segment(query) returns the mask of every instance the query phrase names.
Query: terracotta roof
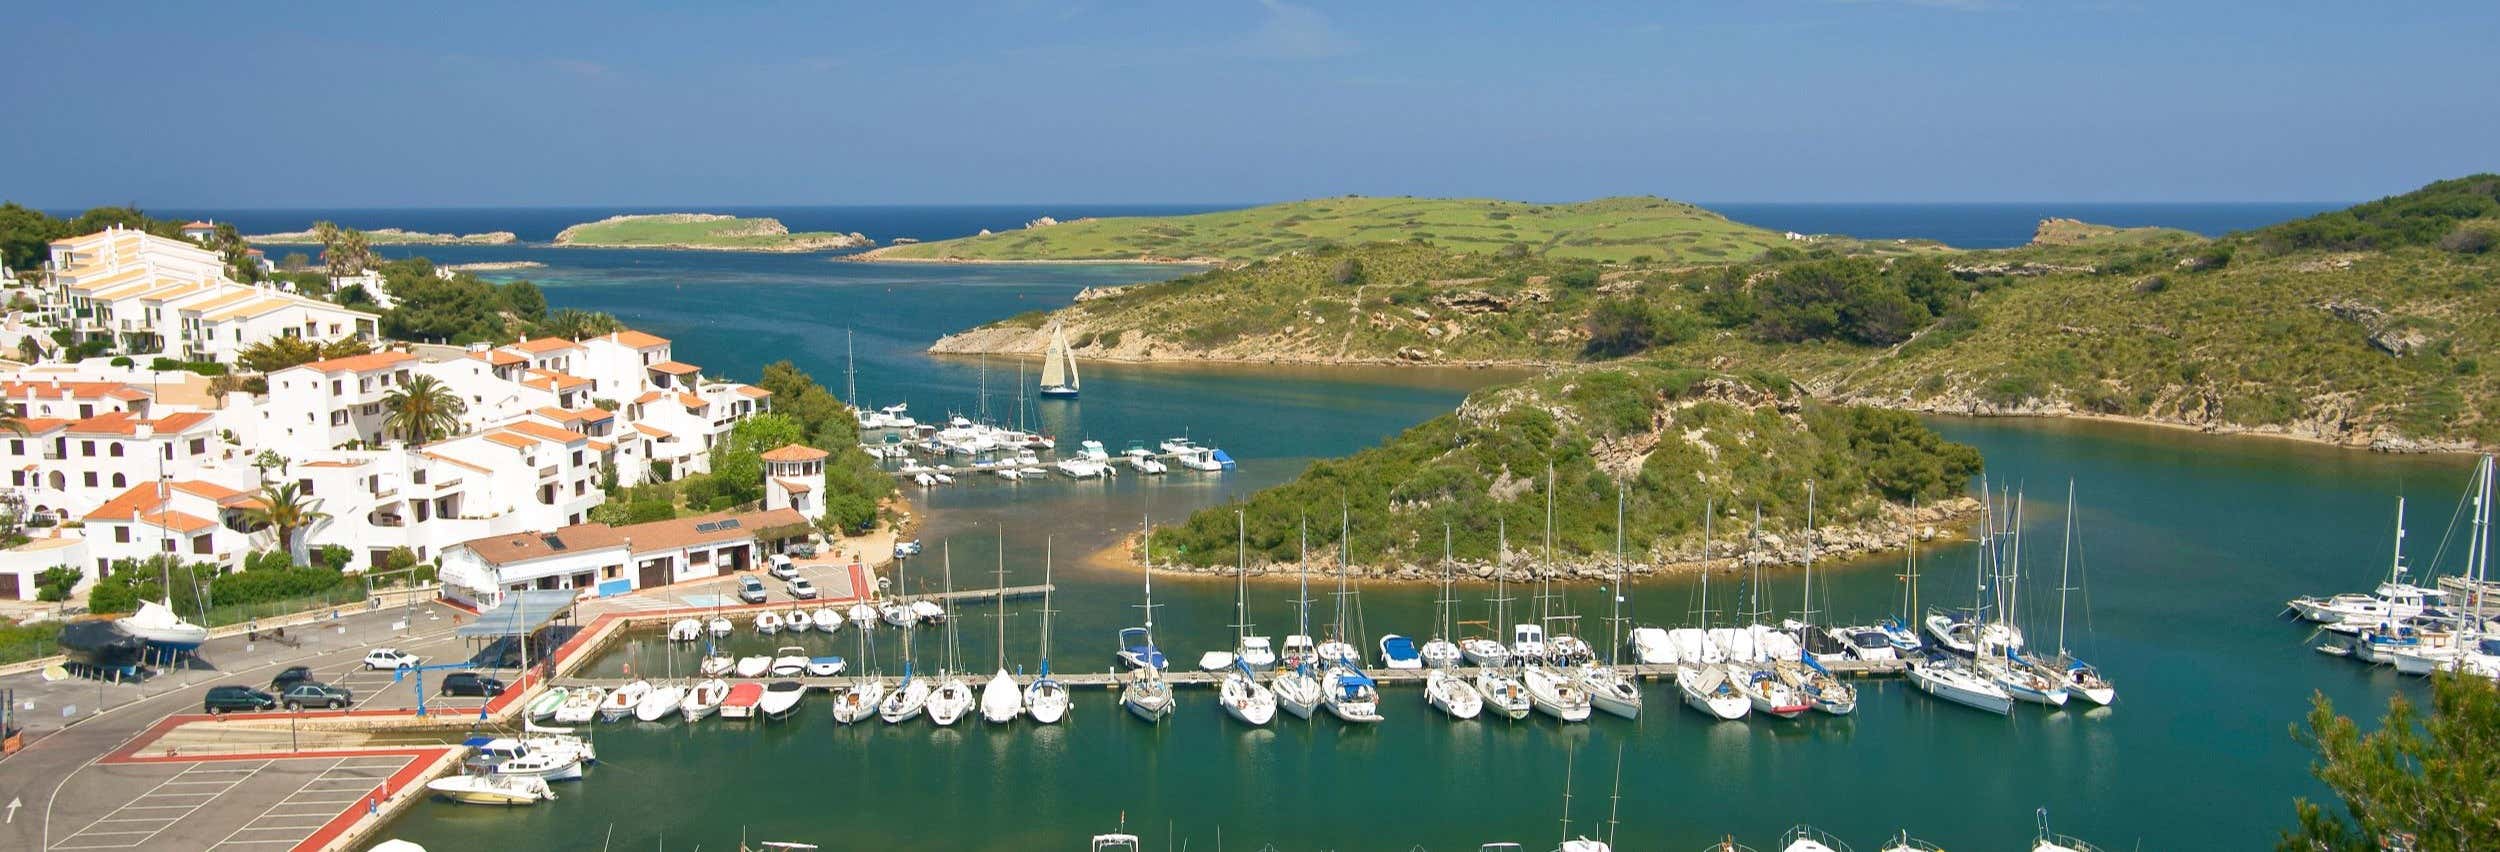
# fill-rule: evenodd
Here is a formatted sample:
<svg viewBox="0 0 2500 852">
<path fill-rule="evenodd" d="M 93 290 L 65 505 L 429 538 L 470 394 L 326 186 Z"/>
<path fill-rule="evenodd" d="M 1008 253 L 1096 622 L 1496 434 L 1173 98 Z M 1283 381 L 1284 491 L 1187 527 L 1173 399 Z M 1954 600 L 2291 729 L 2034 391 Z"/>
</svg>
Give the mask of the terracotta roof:
<svg viewBox="0 0 2500 852">
<path fill-rule="evenodd" d="M 387 351 L 310 362 L 298 366 L 323 373 L 362 373 L 382 370 L 398 364 L 415 360 L 415 356 L 409 352 Z"/>
<path fill-rule="evenodd" d="M 634 402 L 637 404 L 646 404 L 656 401 L 665 397 L 666 395 L 659 391 L 648 391 L 636 398 Z"/>
<path fill-rule="evenodd" d="M 521 381 L 524 385 L 536 388 L 552 390 L 562 390 L 589 384 L 589 380 L 544 369 L 533 369 L 526 372 L 529 377 Z"/>
<path fill-rule="evenodd" d="M 578 348 L 578 344 L 561 338 L 549 337 L 548 338 L 526 339 L 512 344 L 507 348 L 515 349 L 535 355 L 540 355 L 570 349 Z"/>
<path fill-rule="evenodd" d="M 708 402 L 693 393 L 680 393 L 679 398 L 680 403 L 688 410 L 698 410 L 708 407 Z"/>
<path fill-rule="evenodd" d="M 808 523 L 805 517 L 791 508 L 752 513 L 722 513 L 615 527 L 596 524 L 569 525 L 550 532 L 510 534 L 476 539 L 461 543 L 490 565 L 502 566 L 560 555 L 630 546 L 630 553 L 654 553 L 703 545 L 745 541 L 764 530 Z"/>
<path fill-rule="evenodd" d="M 189 480 L 172 483 L 172 489 L 220 502 L 235 497 L 248 496 L 246 492 L 241 491 L 205 481 Z"/>
<path fill-rule="evenodd" d="M 736 391 L 741 394 L 758 399 L 772 396 L 772 392 L 756 386 L 740 384 L 736 387 Z"/>
<path fill-rule="evenodd" d="M 812 490 L 812 484 L 803 481 L 784 478 L 775 478 L 777 482 L 787 490 L 796 493 L 806 493 Z"/>
<path fill-rule="evenodd" d="M 165 508 L 166 500 L 159 499 L 157 483 L 142 483 L 131 487 L 85 516 L 85 520 L 92 522 L 128 522 L 147 523 L 187 535 L 216 526 L 214 521 Z"/>
<path fill-rule="evenodd" d="M 768 462 L 800 462 L 820 460 L 829 457 L 829 453 L 823 450 L 798 444 L 790 444 L 762 453 L 759 458 Z"/>
<path fill-rule="evenodd" d="M 210 421 L 211 415 L 198 412 L 182 412 L 168 415 L 153 421 L 142 421 L 128 411 L 112 411 L 70 423 L 67 430 L 72 434 L 85 434 L 133 436 L 142 423 L 149 425 L 155 434 L 178 434 Z"/>
<path fill-rule="evenodd" d="M 635 423 L 634 428 L 646 435 L 661 438 L 666 438 L 673 437 L 673 434 L 662 429 L 639 423 Z"/>
<path fill-rule="evenodd" d="M 571 410 L 553 406 L 543 406 L 532 410 L 535 415 L 560 423 L 593 423 L 606 421 L 613 417 L 611 412 L 594 407 Z"/>
<path fill-rule="evenodd" d="M 0 391 L 10 400 L 26 400 L 30 395 L 37 399 L 65 400 L 78 399 L 147 399 L 147 394 L 120 383 L 104 382 L 70 381 L 61 382 L 20 380 L 0 383 Z"/>
<path fill-rule="evenodd" d="M 670 341 L 664 338 L 638 331 L 627 329 L 609 335 L 606 339 L 619 344 L 638 350 L 668 345 Z"/>
<path fill-rule="evenodd" d="M 22 418 L 20 422 L 29 436 L 48 432 L 60 429 L 71 423 L 71 420 L 59 418 L 37 418 Z"/>
<path fill-rule="evenodd" d="M 492 469 L 450 456 L 428 451 L 421 453 L 424 457 L 462 467 L 480 473 L 492 473 Z"/>
<path fill-rule="evenodd" d="M 487 440 L 509 447 L 517 449 L 529 449 L 535 447 L 538 441 L 532 438 L 506 431 L 486 432 L 482 437 Z"/>
<path fill-rule="evenodd" d="M 614 445 L 608 442 L 596 439 L 592 439 L 587 442 L 589 447 L 594 450 L 603 453 L 614 450 Z"/>
<path fill-rule="evenodd" d="M 573 442 L 587 440 L 588 436 L 581 433 L 556 427 L 533 421 L 524 421 L 513 422 L 503 428 L 506 430 L 546 440 L 569 444 Z"/>
<path fill-rule="evenodd" d="M 508 366 L 526 363 L 528 359 L 516 354 L 498 349 L 481 352 L 470 352 L 469 356 L 486 362 L 493 366 Z"/>
<path fill-rule="evenodd" d="M 694 365 L 684 363 L 671 360 L 649 365 L 649 369 L 674 375 L 694 374 L 700 372 L 700 368 Z"/>
</svg>

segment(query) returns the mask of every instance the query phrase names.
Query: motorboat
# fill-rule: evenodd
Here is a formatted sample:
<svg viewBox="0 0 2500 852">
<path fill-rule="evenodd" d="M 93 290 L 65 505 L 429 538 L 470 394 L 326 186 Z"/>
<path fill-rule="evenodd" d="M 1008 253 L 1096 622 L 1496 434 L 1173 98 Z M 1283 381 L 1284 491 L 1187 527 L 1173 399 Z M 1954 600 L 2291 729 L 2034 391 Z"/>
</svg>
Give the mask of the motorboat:
<svg viewBox="0 0 2500 852">
<path fill-rule="evenodd" d="M 1811 703 L 1781 680 L 1770 667 L 1756 664 L 1730 663 L 1725 666 L 1731 679 L 1739 692 L 1745 695 L 1755 711 L 1784 719 L 1793 719 L 1811 708 Z"/>
<path fill-rule="evenodd" d="M 1896 657 L 1905 659 L 1924 650 L 1925 644 L 1916 630 L 1897 618 L 1888 617 L 1876 626 L 1883 634 L 1894 650 Z"/>
<path fill-rule="evenodd" d="M 1576 685 L 1585 693 L 1594 708 L 1627 719 L 1637 718 L 1643 703 L 1643 697 L 1638 683 L 1621 669 L 1594 663 L 1583 663 L 1572 670 Z"/>
<path fill-rule="evenodd" d="M 1254 727 L 1264 727 L 1274 719 L 1279 701 L 1273 691 L 1259 682 L 1247 664 L 1241 664 L 1233 670 L 1225 673 L 1219 685 L 1219 700 L 1223 710 L 1236 720 Z"/>
<path fill-rule="evenodd" d="M 667 633 L 667 640 L 673 642 L 693 642 L 703 637 L 703 625 L 698 619 L 688 618 L 678 620 L 672 624 Z"/>
<path fill-rule="evenodd" d="M 1101 462 L 1079 457 L 1058 459 L 1052 466 L 1061 474 L 1076 479 L 1086 479 L 1101 478 L 1109 474 L 1109 468 Z"/>
<path fill-rule="evenodd" d="M 1242 636 L 1234 655 L 1237 662 L 1254 670 L 1274 668 L 1278 660 L 1270 638 L 1266 636 Z"/>
<path fill-rule="evenodd" d="M 1158 449 L 1167 454 L 1179 453 L 1195 448 L 1195 444 L 1189 438 L 1185 437 L 1168 438 L 1159 442 Z"/>
<path fill-rule="evenodd" d="M 1411 638 L 1398 634 L 1385 634 L 1379 641 L 1384 667 L 1394 670 L 1409 670 L 1422 668 L 1424 663 L 1423 656 Z"/>
<path fill-rule="evenodd" d="M 1465 659 L 1472 665 L 1489 668 L 1500 668 L 1509 666 L 1512 658 L 1508 648 L 1496 640 L 1482 637 L 1472 637 L 1459 640 L 1458 646 Z"/>
<path fill-rule="evenodd" d="M 1485 667 L 1478 670 L 1471 684 L 1482 699 L 1487 710 L 1514 721 L 1524 718 L 1533 711 L 1535 703 L 1520 680 L 1491 667 Z"/>
<path fill-rule="evenodd" d="M 1190 470 L 1205 472 L 1219 472 L 1235 465 L 1232 461 L 1222 450 L 1213 448 L 1190 447 L 1174 454 L 1175 461 L 1181 466 Z"/>
<path fill-rule="evenodd" d="M 645 722 L 661 721 L 679 712 L 687 693 L 685 686 L 664 682 L 652 687 L 636 705 L 635 714 L 637 720 Z"/>
<path fill-rule="evenodd" d="M 1880 848 L 1878 852 L 1944 852 L 1944 847 L 1913 837 L 1905 830 L 1897 833 Z"/>
<path fill-rule="evenodd" d="M 1237 657 L 1232 651 L 1208 651 L 1201 654 L 1197 666 L 1200 671 L 1213 672 L 1225 671 L 1234 667 Z"/>
<path fill-rule="evenodd" d="M 1677 628 L 1667 632 L 1669 642 L 1673 645 L 1677 665 L 1715 666 L 1729 661 L 1724 648 L 1716 641 L 1709 630 L 1701 628 Z"/>
<path fill-rule="evenodd" d="M 1675 665 L 1680 659 L 1675 645 L 1670 639 L 1667 630 L 1655 627 L 1638 627 L 1630 631 L 1628 643 L 1637 662 L 1646 665 Z"/>
<path fill-rule="evenodd" d="M 518 739 L 507 737 L 480 737 L 467 738 L 462 745 L 470 749 L 470 754 L 462 763 L 472 773 L 503 777 L 529 777 L 549 781 L 577 780 L 583 777 L 581 755 L 570 750 L 534 750 Z"/>
<path fill-rule="evenodd" d="M 1568 634 L 1559 634 L 1551 637 L 1547 643 L 1551 662 L 1559 666 L 1567 666 L 1594 660 L 1596 655 L 1593 646 L 1576 636 Z"/>
<path fill-rule="evenodd" d="M 793 677 L 804 673 L 808 664 L 809 657 L 805 648 L 798 646 L 782 646 L 776 650 L 768 667 L 766 674 L 773 677 Z"/>
<path fill-rule="evenodd" d="M 570 725 L 584 724 L 594 720 L 606 697 L 606 690 L 598 687 L 585 687 L 572 690 L 550 716 L 555 723 Z"/>
<path fill-rule="evenodd" d="M 571 690 L 560 685 L 545 690 L 530 700 L 523 712 L 525 718 L 531 720 L 546 720 L 552 718 L 556 712 L 571 696 Z"/>
<path fill-rule="evenodd" d="M 1313 677 L 1303 668 L 1280 670 L 1270 685 L 1280 706 L 1287 711 L 1302 719 L 1310 719 L 1324 700 L 1324 689 L 1318 678 Z"/>
<path fill-rule="evenodd" d="M 687 692 L 680 704 L 680 713 L 689 723 L 699 721 L 715 713 L 727 697 L 731 687 L 725 680 L 716 678 L 700 682 Z"/>
<path fill-rule="evenodd" d="M 2030 852 L 2102 852 L 2100 847 L 2083 840 L 2051 831 L 2048 825 L 2046 807 L 2037 811 L 2037 831 L 2034 842 L 2029 848 Z M 2411 848 L 2410 843 L 2401 846 L 2391 845 L 2391 848 Z"/>
<path fill-rule="evenodd" d="M 1932 656 L 1911 661 L 1907 676 L 1913 686 L 1936 697 L 1976 709 L 2001 715 L 2009 714 L 2013 700 L 2010 694 L 1992 680 L 1973 670 L 1965 661 Z"/>
<path fill-rule="evenodd" d="M 772 635 L 778 633 L 783 625 L 783 619 L 780 614 L 768 611 L 759 613 L 754 617 L 753 626 L 756 633 L 764 635 Z"/>
<path fill-rule="evenodd" d="M 1123 451 L 1123 459 L 1131 468 L 1143 474 L 1162 474 L 1168 471 L 1168 466 L 1155 458 L 1152 452 L 1139 445 L 1133 445 Z"/>
<path fill-rule="evenodd" d="M 1830 639 L 1846 648 L 1848 658 L 1867 661 L 1890 661 L 1898 659 L 1899 651 L 1893 643 L 1891 635 L 1881 626 L 1868 625 L 1829 628 L 1825 633 Z"/>
<path fill-rule="evenodd" d="M 1121 703 L 1132 715 L 1149 723 L 1158 723 L 1171 715 L 1175 699 L 1169 684 L 1163 680 L 1158 669 L 1140 668 L 1133 672 L 1122 689 Z"/>
<path fill-rule="evenodd" d="M 1558 669 L 1542 665 L 1529 665 L 1521 673 L 1521 680 L 1535 709 L 1562 722 L 1584 722 L 1590 717 L 1592 705 L 1588 694 L 1575 685 L 1570 677 Z"/>
<path fill-rule="evenodd" d="M 904 679 L 893 691 L 886 694 L 878 708 L 879 715 L 887 724 L 900 724 L 923 714 L 931 692 L 930 684 L 925 680 L 912 677 L 907 667 Z"/>
<path fill-rule="evenodd" d="M 767 718 L 776 720 L 786 718 L 795 713 L 806 694 L 806 688 L 803 683 L 793 680 L 780 680 L 765 685 L 757 710 Z"/>
<path fill-rule="evenodd" d="M 1514 624 L 1513 637 L 1509 650 L 1513 661 L 1521 665 L 1533 665 L 1548 660 L 1551 652 L 1545 640 L 1545 630 L 1541 625 L 1530 623 Z"/>
<path fill-rule="evenodd" d="M 1699 665 L 1687 663 L 1679 665 L 1675 678 L 1678 690 L 1687 705 L 1717 720 L 1730 721 L 1742 719 L 1749 714 L 1752 705 L 1750 700 L 1729 681 L 1724 665 Z"/>
<path fill-rule="evenodd" d="M 1353 644 L 1334 637 L 1319 643 L 1315 650 L 1315 657 L 1318 663 L 1325 666 L 1331 665 L 1338 666 L 1358 667 L 1364 663 L 1360 652 Z"/>
<path fill-rule="evenodd" d="M 124 632 L 150 646 L 177 652 L 195 651 L 209 636 L 208 628 L 184 620 L 166 603 L 155 601 L 142 601 L 137 612 L 113 622 Z"/>
<path fill-rule="evenodd" d="M 769 655 L 751 655 L 738 658 L 733 673 L 742 678 L 755 678 L 765 676 L 773 666 L 774 658 Z"/>
<path fill-rule="evenodd" d="M 834 695 L 833 717 L 837 723 L 846 725 L 858 723 L 875 715 L 885 695 L 884 684 L 880 678 L 869 677 L 860 679 L 837 690 Z"/>
<path fill-rule="evenodd" d="M 979 698 L 979 712 L 985 722 L 999 724 L 1010 722 L 1024 713 L 1024 705 L 1020 686 L 1005 668 L 1000 668 L 982 688 Z"/>
<path fill-rule="evenodd" d="M 972 710 L 976 700 L 973 691 L 967 682 L 960 677 L 941 672 L 940 680 L 930 691 L 926 700 L 925 709 L 930 721 L 940 726 L 950 726 Z"/>
<path fill-rule="evenodd" d="M 827 677 L 839 675 L 847 666 L 846 659 L 835 655 L 810 656 L 802 670 L 808 676 Z"/>
<path fill-rule="evenodd" d="M 1285 637 L 1282 654 L 1279 661 L 1283 667 L 1292 668 L 1317 662 L 1313 637 L 1301 634 L 1293 634 Z"/>
<path fill-rule="evenodd" d="M 1383 719 L 1379 711 L 1379 693 L 1375 682 L 1360 670 L 1349 666 L 1329 666 L 1322 677 L 1323 701 L 1329 711 L 1343 721 L 1351 723 L 1377 723 Z"/>
<path fill-rule="evenodd" d="M 598 707 L 598 714 L 601 721 L 612 722 L 636 712 L 641 702 L 650 693 L 651 685 L 646 681 L 637 679 L 609 693 Z"/>
<path fill-rule="evenodd" d="M 1429 670 L 1426 676 L 1425 693 L 1428 704 L 1456 720 L 1475 719 L 1482 711 L 1482 698 L 1462 677 L 1447 668 L 1436 667 Z"/>
<path fill-rule="evenodd" d="M 1778 848 L 1783 852 L 1851 852 L 1849 845 L 1826 833 L 1803 823 L 1786 830 Z"/>
<path fill-rule="evenodd" d="M 585 766 L 596 765 L 598 761 L 595 744 L 585 738 L 571 735 L 571 728 L 562 727 L 548 728 L 525 723 L 523 735 L 517 739 L 533 750 L 556 752 L 567 752 L 579 757 Z"/>
<path fill-rule="evenodd" d="M 718 712 L 723 719 L 748 719 L 755 715 L 763 697 L 764 689 L 762 685 L 754 682 L 740 682 L 732 685 Z"/>
<path fill-rule="evenodd" d="M 1168 658 L 1151 643 L 1147 627 L 1129 627 L 1119 631 L 1117 657 L 1122 664 L 1131 669 L 1150 667 L 1159 671 L 1168 668 Z"/>
<path fill-rule="evenodd" d="M 555 794 L 545 779 L 529 776 L 506 776 L 464 774 L 432 779 L 425 784 L 430 793 L 451 801 L 467 804 L 510 806 L 530 805 L 555 798 Z"/>
<path fill-rule="evenodd" d="M 710 678 L 726 677 L 735 672 L 737 662 L 736 658 L 724 655 L 703 657 L 698 666 L 698 672 L 700 676 Z"/>
</svg>

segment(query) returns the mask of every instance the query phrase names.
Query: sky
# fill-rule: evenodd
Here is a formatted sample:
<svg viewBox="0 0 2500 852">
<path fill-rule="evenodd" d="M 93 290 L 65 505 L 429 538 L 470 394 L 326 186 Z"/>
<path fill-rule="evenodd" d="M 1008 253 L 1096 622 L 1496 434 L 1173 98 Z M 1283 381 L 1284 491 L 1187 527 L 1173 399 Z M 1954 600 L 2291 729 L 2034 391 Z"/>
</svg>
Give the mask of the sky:
<svg viewBox="0 0 2500 852">
<path fill-rule="evenodd" d="M 1569 3 L 994 0 L 964 3 L 124 3 L 20 3 L 0 52 L 0 198 L 51 208 L 130 202 L 159 207 L 414 207 L 548 205 L 1253 202 L 1342 194 L 1480 196 L 1549 201 L 1642 193 L 1705 202 L 2154 201 L 2357 201 L 2500 166 L 2500 2 L 2201 2 L 2193 0 L 1759 0 L 1752 2 Z"/>
</svg>

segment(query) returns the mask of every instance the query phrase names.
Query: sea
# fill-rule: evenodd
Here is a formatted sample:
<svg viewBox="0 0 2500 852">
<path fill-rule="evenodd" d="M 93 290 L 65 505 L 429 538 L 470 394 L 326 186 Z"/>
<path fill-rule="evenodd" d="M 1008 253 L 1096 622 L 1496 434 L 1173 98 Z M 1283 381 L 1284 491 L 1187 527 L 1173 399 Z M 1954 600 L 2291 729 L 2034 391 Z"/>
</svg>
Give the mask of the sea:
<svg viewBox="0 0 2500 852">
<path fill-rule="evenodd" d="M 2422 682 L 2314 652 L 2311 629 L 2280 617 L 2288 597 L 2367 589 L 2386 572 L 2399 496 L 2418 507 L 2406 552 L 2418 572 L 2455 571 L 2467 532 L 2448 512 L 2467 488 L 2468 459 L 2397 455 L 2107 423 L 1930 418 L 1934 428 L 1985 453 L 1991 482 L 2021 494 L 2027 587 L 2020 614 L 2035 645 L 2066 645 L 2117 683 L 2117 704 L 1988 715 L 1936 701 L 1896 681 L 1865 681 L 1855 716 L 1710 723 L 1654 683 L 1638 720 L 1446 722 L 1412 688 L 1388 688 L 1380 725 L 1288 720 L 1255 731 L 1229 720 L 1206 691 L 1183 690 L 1175 717 L 1152 728 L 1124 715 L 1109 692 L 1084 692 L 1064 725 L 835 726 L 820 698 L 789 722 L 598 725 L 601 764 L 550 803 L 520 810 L 422 802 L 382 833 L 437 848 L 731 849 L 743 839 L 812 842 L 828 848 L 1070 849 L 1123 826 L 1153 849 L 1470 849 L 1496 841 L 1551 849 L 1567 835 L 1612 836 L 1618 849 L 1699 849 L 1724 837 L 1767 851 L 1794 825 L 1809 824 L 1868 850 L 1903 830 L 1949 849 L 2023 849 L 2044 824 L 2111 849 L 2264 848 L 2294 822 L 2294 799 L 2326 797 L 2295 729 L 2315 698 L 2374 719 L 2392 695 L 2424 696 Z M 926 344 L 952 330 L 1069 301 L 1082 287 L 1166 278 L 1183 270 L 1129 265 L 974 266 L 853 263 L 823 256 L 521 247 L 386 248 L 452 262 L 528 260 L 547 266 L 494 274 L 540 282 L 553 306 L 603 310 L 675 341 L 677 358 L 738 378 L 785 358 L 871 406 L 903 402 L 923 418 L 963 412 L 1119 446 L 1184 435 L 1241 460 L 1230 473 L 1015 483 L 981 477 L 909 493 L 927 551 L 890 578 L 910 590 L 1055 581 L 1048 658 L 1058 672 L 1108 669 L 1117 629 L 1138 623 L 1142 578 L 1096 557 L 1141 524 L 1219 505 L 1448 411 L 1470 390 L 1520 375 L 1496 370 L 1087 364 L 1081 401 L 1019 400 L 1032 366 L 1010 358 L 932 358 Z M 1720 205 L 1732 218 L 1783 230 L 1932 238 L 1968 247 L 2020 244 L 2044 215 L 2224 233 L 2336 205 Z M 1039 601 L 958 613 L 951 629 L 810 635 L 802 644 L 899 677 L 907 645 L 917 671 L 1037 670 L 1045 656 Z M 1618 602 L 1630 624 L 1683 625 L 1745 609 L 1794 612 L 1805 577 L 1788 568 L 1761 576 L 1684 577 L 1562 589 L 1554 606 L 1603 647 Z M 1253 579 L 1240 607 L 1257 634 L 1313 632 L 1342 618 L 1353 634 L 1427 636 L 1444 629 L 1432 585 L 1358 584 L 1338 598 L 1333 577 L 1312 576 L 1307 613 L 1296 576 Z M 1817 568 L 1817 601 L 1837 620 L 1870 622 L 1915 606 L 1966 604 L 1975 593 L 1977 554 L 1967 543 Z M 1005 206 L 722 209 L 778 217 L 792 227 L 935 238 L 1051 216 L 1128 215 L 1221 207 Z M 186 211 L 258 230 L 296 230 L 317 217 L 355 226 L 469 232 L 507 229 L 541 242 L 565 225 L 627 211 L 605 209 Z M 1156 634 L 1179 666 L 1234 643 L 1237 587 L 1228 579 L 1156 576 Z M 654 633 L 615 646 L 596 669 L 647 676 L 690 673 L 700 649 L 670 648 Z M 1486 620 L 1492 589 L 1462 583 L 1452 621 Z M 723 652 L 754 653 L 781 642 L 740 633 Z"/>
</svg>

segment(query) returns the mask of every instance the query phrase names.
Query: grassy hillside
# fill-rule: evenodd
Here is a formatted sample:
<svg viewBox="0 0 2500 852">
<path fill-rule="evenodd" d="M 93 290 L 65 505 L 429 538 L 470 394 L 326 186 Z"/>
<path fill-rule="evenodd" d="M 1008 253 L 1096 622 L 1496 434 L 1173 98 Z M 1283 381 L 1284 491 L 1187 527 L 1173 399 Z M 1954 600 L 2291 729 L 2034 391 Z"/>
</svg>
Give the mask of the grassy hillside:
<svg viewBox="0 0 2500 852">
<path fill-rule="evenodd" d="M 816 232 L 791 233 L 778 219 L 707 214 L 657 214 L 619 216 L 569 227 L 558 234 L 553 243 L 559 246 L 798 252 L 850 248 L 872 244 L 868 239 L 856 233 Z"/>
<path fill-rule="evenodd" d="M 1315 462 L 1298 477 L 1238 504 L 1211 508 L 1156 533 L 1156 561 L 1229 568 L 1235 561 L 1235 509 L 1245 510 L 1251 563 L 1294 563 L 1299 520 L 1309 516 L 1313 554 L 1333 565 L 1340 505 L 1352 514 L 1352 562 L 1370 575 L 1393 574 L 1402 564 L 1438 565 L 1447 523 L 1456 557 L 1479 567 L 1496 556 L 1501 523 L 1519 560 L 1540 558 L 1549 464 L 1552 470 L 1557 562 L 1583 563 L 1612 554 L 1617 488 L 1626 494 L 1626 554 L 1644 564 L 1690 559 L 1699 553 L 1706 499 L 1731 513 L 1717 522 L 1720 547 L 1732 546 L 1757 503 L 1767 530 L 1793 532 L 1804 527 L 1807 482 L 1815 482 L 1818 525 L 1827 548 L 1845 550 L 1890 546 L 1906 533 L 1904 502 L 1932 503 L 1956 493 L 1981 464 L 1976 450 L 1944 440 L 1905 413 L 1806 405 L 1779 380 L 1642 364 L 1618 364 L 1577 369 L 1472 394 L 1457 412 L 1424 423 L 1349 458 Z"/>
<path fill-rule="evenodd" d="M 1618 197 L 1561 205 L 1478 199 L 1381 198 L 1345 196 L 1186 216 L 1087 219 L 956 239 L 888 247 L 865 255 L 863 259 L 1010 261 L 1043 260 L 1209 260 L 1245 262 L 1340 244 L 1421 240 L 1455 251 L 1484 254 L 1508 253 L 1553 259 L 1642 260 L 1679 264 L 1728 262 L 1751 258 L 1774 246 L 1797 244 L 1778 233 L 1731 221 L 1716 213 L 1685 203 L 1651 197 Z"/>
</svg>

